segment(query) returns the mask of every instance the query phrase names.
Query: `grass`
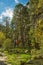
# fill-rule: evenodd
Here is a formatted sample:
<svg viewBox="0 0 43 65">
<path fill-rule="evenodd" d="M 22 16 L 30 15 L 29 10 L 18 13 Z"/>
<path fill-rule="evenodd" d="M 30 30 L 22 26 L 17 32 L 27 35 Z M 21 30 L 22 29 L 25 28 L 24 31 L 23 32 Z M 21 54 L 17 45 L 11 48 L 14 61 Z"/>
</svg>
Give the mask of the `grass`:
<svg viewBox="0 0 43 65">
<path fill-rule="evenodd" d="M 5 52 L 5 53 L 7 57 L 7 63 L 13 65 L 20 65 L 20 62 L 22 61 L 26 62 L 29 58 L 30 59 L 31 56 L 28 54 L 11 54 L 11 55 Z"/>
</svg>

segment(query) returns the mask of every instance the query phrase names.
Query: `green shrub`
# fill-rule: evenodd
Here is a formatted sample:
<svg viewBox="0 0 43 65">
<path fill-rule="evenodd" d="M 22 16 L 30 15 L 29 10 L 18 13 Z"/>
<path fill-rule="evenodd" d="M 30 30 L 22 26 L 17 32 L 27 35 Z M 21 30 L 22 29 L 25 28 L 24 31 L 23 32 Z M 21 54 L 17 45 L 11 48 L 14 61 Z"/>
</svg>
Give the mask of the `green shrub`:
<svg viewBox="0 0 43 65">
<path fill-rule="evenodd" d="M 8 50 L 9 51 L 12 47 L 11 38 L 10 40 L 9 38 L 5 40 L 3 44 L 3 46 L 4 50 Z"/>
</svg>

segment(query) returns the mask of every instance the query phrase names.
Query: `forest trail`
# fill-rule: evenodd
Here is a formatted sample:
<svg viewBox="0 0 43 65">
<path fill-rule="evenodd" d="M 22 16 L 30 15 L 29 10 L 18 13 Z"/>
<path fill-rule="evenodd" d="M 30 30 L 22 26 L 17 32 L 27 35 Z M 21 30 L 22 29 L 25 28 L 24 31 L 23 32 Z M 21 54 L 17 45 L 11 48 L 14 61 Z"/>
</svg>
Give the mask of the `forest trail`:
<svg viewBox="0 0 43 65">
<path fill-rule="evenodd" d="M 0 55 L 0 61 L 4 61 L 5 62 L 7 57 L 1 57 Z"/>
<path fill-rule="evenodd" d="M 4 55 L 4 53 L 0 52 L 0 61 L 6 61 L 7 57 L 7 56 Z"/>
<path fill-rule="evenodd" d="M 4 53 L 0 52 L 0 65 L 8 65 L 4 62 L 6 62 L 7 56 L 4 55 Z"/>
</svg>

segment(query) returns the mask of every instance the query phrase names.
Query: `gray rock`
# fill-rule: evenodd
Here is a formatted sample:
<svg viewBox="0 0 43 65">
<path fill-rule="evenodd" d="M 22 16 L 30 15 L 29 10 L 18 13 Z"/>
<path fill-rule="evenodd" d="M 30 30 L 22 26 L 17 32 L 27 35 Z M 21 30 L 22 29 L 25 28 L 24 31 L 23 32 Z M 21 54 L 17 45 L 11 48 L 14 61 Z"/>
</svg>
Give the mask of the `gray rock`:
<svg viewBox="0 0 43 65">
<path fill-rule="evenodd" d="M 28 64 L 33 64 L 33 61 L 31 60 L 29 60 L 25 63 Z"/>
<path fill-rule="evenodd" d="M 2 61 L 0 61 L 0 65 L 8 65 L 6 64 Z"/>
</svg>

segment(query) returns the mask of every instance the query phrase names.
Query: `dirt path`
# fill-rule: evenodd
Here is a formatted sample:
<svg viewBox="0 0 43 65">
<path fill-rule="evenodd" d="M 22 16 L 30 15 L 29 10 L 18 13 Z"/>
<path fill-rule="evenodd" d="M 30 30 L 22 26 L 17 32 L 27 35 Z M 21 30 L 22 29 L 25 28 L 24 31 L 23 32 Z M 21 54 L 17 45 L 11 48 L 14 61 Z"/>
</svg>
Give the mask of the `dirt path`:
<svg viewBox="0 0 43 65">
<path fill-rule="evenodd" d="M 7 62 L 7 56 L 5 56 L 5 54 L 1 52 L 0 53 L 0 65 L 10 65 L 12 64 L 7 64 L 6 60 Z"/>
<path fill-rule="evenodd" d="M 1 57 L 0 55 L 0 61 L 4 61 L 5 62 L 7 58 L 6 56 Z"/>
<path fill-rule="evenodd" d="M 0 52 L 0 65 L 8 65 L 4 62 L 6 62 L 7 56 L 4 55 L 4 53 Z"/>
</svg>

